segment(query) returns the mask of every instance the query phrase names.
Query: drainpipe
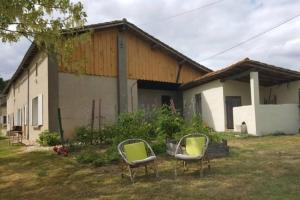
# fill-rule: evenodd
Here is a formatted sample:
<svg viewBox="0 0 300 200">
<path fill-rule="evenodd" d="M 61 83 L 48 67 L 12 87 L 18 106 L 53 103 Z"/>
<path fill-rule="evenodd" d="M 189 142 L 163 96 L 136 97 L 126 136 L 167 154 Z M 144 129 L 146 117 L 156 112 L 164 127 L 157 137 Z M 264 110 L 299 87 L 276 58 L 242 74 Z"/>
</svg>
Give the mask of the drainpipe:
<svg viewBox="0 0 300 200">
<path fill-rule="evenodd" d="M 27 140 L 29 140 L 29 108 L 30 110 L 29 105 L 29 99 L 30 101 L 29 96 L 29 83 L 30 85 L 29 80 L 29 74 L 30 76 L 29 67 L 27 70 L 27 114 L 26 112 L 27 117 L 26 121 L 27 127 L 26 126 L 27 130 L 27 135 L 26 133 L 27 137 Z"/>
<path fill-rule="evenodd" d="M 133 88 L 137 83 L 137 79 L 131 86 L 130 91 L 131 89 L 131 109 L 133 113 Z"/>
</svg>

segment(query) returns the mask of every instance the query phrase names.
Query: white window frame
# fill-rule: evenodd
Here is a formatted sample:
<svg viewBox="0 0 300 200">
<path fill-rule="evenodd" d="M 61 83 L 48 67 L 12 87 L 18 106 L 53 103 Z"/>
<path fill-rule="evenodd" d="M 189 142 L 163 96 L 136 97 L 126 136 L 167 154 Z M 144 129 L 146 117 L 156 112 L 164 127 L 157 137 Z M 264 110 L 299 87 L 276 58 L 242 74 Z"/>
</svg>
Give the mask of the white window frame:
<svg viewBox="0 0 300 200">
<path fill-rule="evenodd" d="M 41 94 L 35 97 L 31 100 L 31 121 L 31 125 L 35 127 L 42 126 L 43 124 L 43 95 Z M 35 108 L 32 106 L 36 106 Z M 34 116 L 34 114 L 36 115 L 38 116 Z M 33 102 L 36 101 L 38 102 Z"/>
</svg>

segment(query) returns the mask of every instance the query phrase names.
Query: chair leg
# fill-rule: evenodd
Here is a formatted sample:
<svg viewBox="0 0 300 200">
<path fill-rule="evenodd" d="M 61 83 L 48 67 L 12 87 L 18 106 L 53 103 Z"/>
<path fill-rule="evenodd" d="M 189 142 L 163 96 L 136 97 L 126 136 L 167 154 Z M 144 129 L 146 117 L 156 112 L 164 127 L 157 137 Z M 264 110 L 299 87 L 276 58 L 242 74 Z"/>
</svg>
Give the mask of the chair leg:
<svg viewBox="0 0 300 200">
<path fill-rule="evenodd" d="M 121 175 L 122 180 L 124 177 L 124 166 L 122 162 L 120 165 Z"/>
<path fill-rule="evenodd" d="M 183 169 L 184 172 L 188 170 L 187 166 L 187 162 L 185 161 L 183 161 L 183 167 L 184 171 Z"/>
<path fill-rule="evenodd" d="M 208 169 L 210 170 L 211 169 L 210 160 L 207 156 Z"/>
<path fill-rule="evenodd" d="M 203 163 L 201 158 L 200 163 L 200 177 L 203 177 Z"/>
<path fill-rule="evenodd" d="M 133 184 L 134 182 L 134 177 L 133 172 L 130 166 L 128 166 L 130 178 L 132 182 Z"/>
</svg>

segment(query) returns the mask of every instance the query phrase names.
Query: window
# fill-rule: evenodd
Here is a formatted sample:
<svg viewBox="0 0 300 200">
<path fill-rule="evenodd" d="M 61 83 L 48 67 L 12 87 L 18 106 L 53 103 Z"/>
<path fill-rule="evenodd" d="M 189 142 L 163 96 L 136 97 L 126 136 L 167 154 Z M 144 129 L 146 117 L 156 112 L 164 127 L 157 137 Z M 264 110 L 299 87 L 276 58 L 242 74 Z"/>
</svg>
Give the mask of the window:
<svg viewBox="0 0 300 200">
<path fill-rule="evenodd" d="M 39 126 L 43 125 L 43 118 L 42 99 L 42 95 L 40 95 L 32 99 L 31 112 L 31 122 L 32 126 Z"/>
<path fill-rule="evenodd" d="M 21 125 L 22 121 L 22 111 L 23 110 L 19 109 L 17 110 L 16 123 L 15 125 L 17 126 L 21 126 L 22 124 Z"/>
<path fill-rule="evenodd" d="M 7 116 L 3 116 L 3 124 L 7 124 Z"/>
<path fill-rule="evenodd" d="M 161 103 L 162 105 L 166 105 L 170 106 L 171 102 L 171 97 L 166 95 L 163 95 L 161 98 Z"/>
<path fill-rule="evenodd" d="M 200 115 L 201 117 L 202 113 L 202 104 L 201 93 L 197 94 L 195 96 L 195 113 L 196 115 Z"/>
</svg>

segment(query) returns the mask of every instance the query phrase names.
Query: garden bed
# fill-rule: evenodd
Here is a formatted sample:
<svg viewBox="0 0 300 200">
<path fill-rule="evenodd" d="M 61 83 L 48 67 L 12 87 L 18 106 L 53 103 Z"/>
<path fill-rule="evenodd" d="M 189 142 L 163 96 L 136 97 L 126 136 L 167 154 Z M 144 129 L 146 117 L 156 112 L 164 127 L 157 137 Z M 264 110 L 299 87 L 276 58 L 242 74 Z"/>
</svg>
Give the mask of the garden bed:
<svg viewBox="0 0 300 200">
<path fill-rule="evenodd" d="M 208 145 L 207 152 L 206 152 L 208 156 L 210 159 L 214 158 L 218 158 L 228 156 L 229 154 L 229 147 L 227 144 L 227 140 L 222 140 L 221 142 L 217 143 L 211 143 Z M 166 145 L 166 153 L 169 155 L 174 156 L 174 153 L 177 145 L 177 141 L 173 140 L 172 141 L 168 141 Z"/>
<path fill-rule="evenodd" d="M 227 140 L 223 140 L 219 143 L 210 143 L 208 146 L 207 150 L 207 154 L 210 159 L 214 158 L 218 158 L 228 156 L 229 154 L 229 146 L 227 144 Z"/>
</svg>

